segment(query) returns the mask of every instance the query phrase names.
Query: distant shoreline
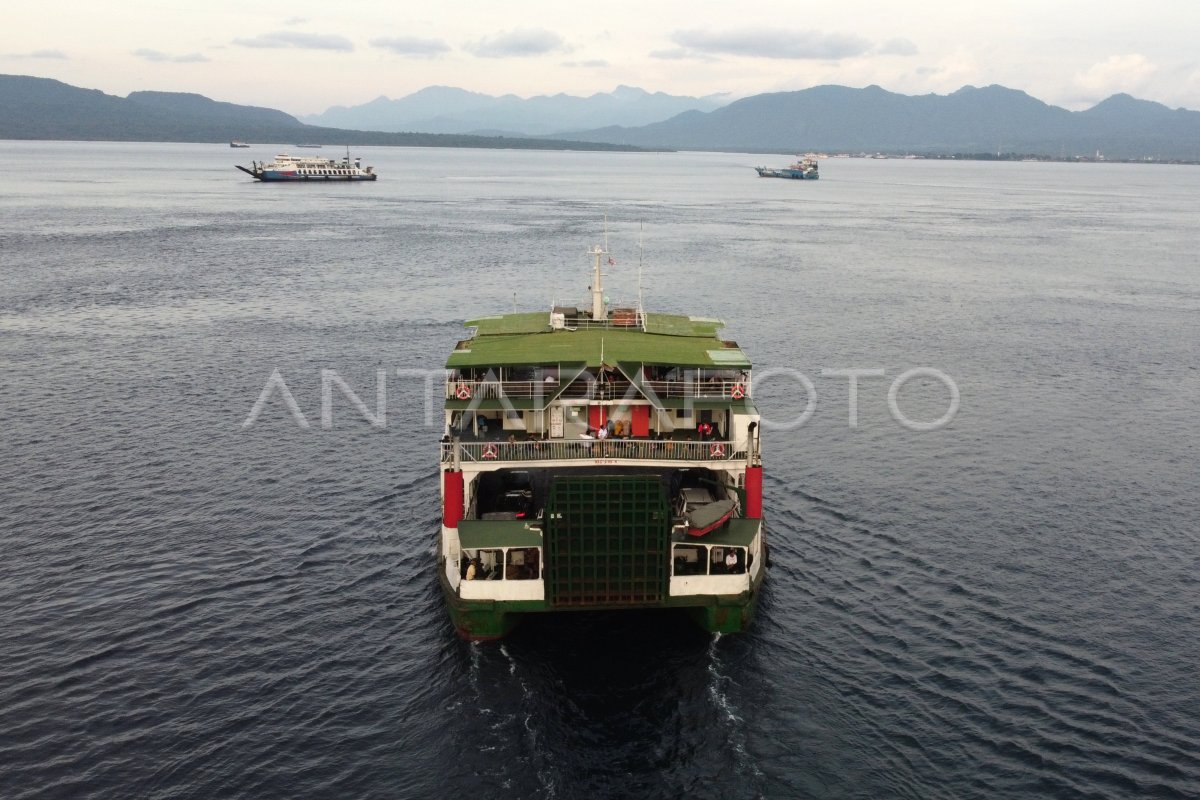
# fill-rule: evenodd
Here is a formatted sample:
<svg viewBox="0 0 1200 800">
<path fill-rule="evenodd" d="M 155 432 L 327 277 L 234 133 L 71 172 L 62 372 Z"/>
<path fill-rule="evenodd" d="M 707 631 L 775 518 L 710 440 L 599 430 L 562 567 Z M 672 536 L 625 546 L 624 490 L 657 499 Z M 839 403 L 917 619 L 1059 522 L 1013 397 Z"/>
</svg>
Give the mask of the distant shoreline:
<svg viewBox="0 0 1200 800">
<path fill-rule="evenodd" d="M 461 143 L 412 143 L 342 142 L 287 145 L 275 142 L 276 147 L 324 147 L 334 149 L 349 147 L 423 148 L 434 147 L 445 149 L 491 149 L 515 151 L 644 153 L 651 154 L 692 152 L 701 153 L 744 153 L 758 155 L 782 155 L 778 150 L 740 150 L 673 148 L 656 148 L 598 143 L 527 139 L 506 139 L 502 137 L 486 137 L 494 143 L 471 142 Z M 1159 159 L 1151 158 L 1129 159 L 1088 156 L 1052 156 L 1044 154 L 988 153 L 925 154 L 880 152 L 872 153 L 821 153 L 816 156 L 822 160 L 840 160 L 845 159 L 907 161 L 917 160 L 1043 163 L 1143 164 L 1200 166 L 1200 161 L 1180 159 Z M 0 137 L 0 142 L 38 142 L 160 144 L 191 144 L 229 148 L 229 141 L 201 141 L 166 139 L 133 139 Z"/>
</svg>

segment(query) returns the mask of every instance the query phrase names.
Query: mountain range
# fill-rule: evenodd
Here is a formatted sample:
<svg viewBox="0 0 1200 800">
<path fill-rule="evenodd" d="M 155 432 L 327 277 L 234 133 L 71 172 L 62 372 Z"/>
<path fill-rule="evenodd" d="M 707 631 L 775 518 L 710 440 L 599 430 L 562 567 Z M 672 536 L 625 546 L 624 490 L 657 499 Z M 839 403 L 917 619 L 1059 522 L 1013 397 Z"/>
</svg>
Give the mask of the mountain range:
<svg viewBox="0 0 1200 800">
<path fill-rule="evenodd" d="M 307 125 L 282 111 L 215 101 L 199 94 L 139 91 L 122 98 L 44 78 L 28 76 L 0 75 L 0 139 L 41 139 L 45 140 L 225 142 L 235 139 L 254 142 L 353 145 L 481 147 L 556 149 L 624 150 L 637 149 L 627 146 L 527 138 L 470 136 L 454 134 L 404 133 L 353 130 Z"/>
<path fill-rule="evenodd" d="M 652 149 L 787 153 L 808 151 L 909 153 L 927 155 L 977 155 L 1002 152 L 1070 158 L 1101 153 L 1108 159 L 1200 162 L 1200 111 L 1174 109 L 1119 93 L 1087 110 L 1074 112 L 1046 104 L 1021 91 L 998 86 L 965 87 L 949 95 L 902 96 L 875 86 L 856 88 L 829 86 L 752 96 L 709 110 L 691 109 L 648 124 L 599 126 L 540 136 L 482 136 L 459 133 L 401 132 L 313 126 L 278 110 L 220 102 L 195 94 L 142 91 L 121 98 L 43 78 L 0 75 L 0 139 L 40 139 L 221 142 L 236 139 L 258 142 L 351 145 L 487 147 L 562 149 Z M 435 87 L 405 99 L 409 113 L 436 120 L 439 101 L 472 93 Z M 642 106 L 668 98 L 621 86 L 613 94 L 571 99 L 588 103 Z M 443 117 L 456 117 L 467 113 L 451 103 Z M 576 119 L 593 118 L 600 111 L 576 112 Z M 566 96 L 536 99 L 548 107 Z M 670 102 L 698 101 L 706 98 L 672 98 Z M 497 119 L 481 112 L 480 121 Z"/>
<path fill-rule="evenodd" d="M 537 96 L 526 99 L 510 94 L 497 97 L 453 87 L 431 86 L 399 99 L 391 99 L 382 96 L 362 105 L 333 107 L 320 114 L 298 117 L 309 124 L 366 130 L 457 134 L 508 135 L 540 137 L 567 131 L 612 126 L 634 127 L 662 121 L 686 111 L 711 111 L 729 102 L 726 96 L 689 97 L 649 92 L 636 87 L 618 86 L 612 93 L 598 93 L 585 97 L 562 94 Z"/>
<path fill-rule="evenodd" d="M 1020 91 L 1000 86 L 965 87 L 949 95 L 902 96 L 873 85 L 860 89 L 837 86 L 820 86 L 798 91 L 755 95 L 706 113 L 690 111 L 657 123 L 630 128 L 613 126 L 561 134 L 574 139 L 657 148 L 776 152 L 827 151 L 910 153 L 932 155 L 1008 152 L 1068 157 L 1101 153 L 1108 158 L 1200 161 L 1200 111 L 1179 110 L 1119 93 L 1084 111 L 1074 112 L 1046 104 Z"/>
</svg>

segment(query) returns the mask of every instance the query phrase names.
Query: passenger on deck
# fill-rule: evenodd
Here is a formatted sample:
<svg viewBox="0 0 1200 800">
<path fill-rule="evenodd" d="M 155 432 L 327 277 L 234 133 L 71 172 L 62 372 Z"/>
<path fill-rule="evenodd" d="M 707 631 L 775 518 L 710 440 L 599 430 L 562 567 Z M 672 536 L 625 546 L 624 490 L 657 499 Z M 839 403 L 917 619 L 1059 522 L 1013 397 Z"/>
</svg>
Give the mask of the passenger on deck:
<svg viewBox="0 0 1200 800">
<path fill-rule="evenodd" d="M 466 572 L 465 579 L 468 580 L 475 580 L 481 570 L 479 558 L 477 556 L 471 560 Z"/>
<path fill-rule="evenodd" d="M 738 567 L 738 557 L 735 548 L 727 548 L 725 558 L 725 571 L 730 574 L 740 573 L 742 571 Z"/>
</svg>

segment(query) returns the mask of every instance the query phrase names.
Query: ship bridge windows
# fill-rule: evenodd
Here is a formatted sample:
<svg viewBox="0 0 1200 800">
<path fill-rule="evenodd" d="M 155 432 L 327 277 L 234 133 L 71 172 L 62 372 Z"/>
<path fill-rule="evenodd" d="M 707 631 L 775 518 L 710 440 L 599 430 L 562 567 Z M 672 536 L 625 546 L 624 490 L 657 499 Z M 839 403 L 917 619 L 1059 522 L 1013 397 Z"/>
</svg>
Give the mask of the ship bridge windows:
<svg viewBox="0 0 1200 800">
<path fill-rule="evenodd" d="M 485 549 L 481 548 L 472 550 L 463 549 L 460 564 L 461 579 L 466 580 L 493 580 L 502 578 L 503 550 L 499 549 Z"/>
<path fill-rule="evenodd" d="M 715 546 L 709 548 L 710 552 L 709 565 L 709 574 L 715 575 L 726 574 L 741 574 L 746 571 L 747 563 L 747 553 L 746 548 L 729 546 Z"/>
<path fill-rule="evenodd" d="M 534 580 L 540 578 L 540 549 L 535 547 L 527 548 L 510 548 L 507 552 L 505 574 L 505 578 L 509 580 Z"/>
<path fill-rule="evenodd" d="M 750 556 L 746 547 L 725 545 L 707 545 L 675 544 L 673 548 L 673 576 L 725 575 L 744 574 L 748 568 Z"/>
<path fill-rule="evenodd" d="M 541 578 L 541 547 L 512 547 L 510 548 L 487 548 L 463 549 L 460 561 L 460 579 L 467 581 L 492 580 L 498 581 L 535 580 Z"/>
<path fill-rule="evenodd" d="M 703 546 L 677 544 L 674 548 L 673 556 L 674 568 L 673 574 L 678 576 L 706 574 L 706 565 L 708 561 L 707 548 Z"/>
</svg>

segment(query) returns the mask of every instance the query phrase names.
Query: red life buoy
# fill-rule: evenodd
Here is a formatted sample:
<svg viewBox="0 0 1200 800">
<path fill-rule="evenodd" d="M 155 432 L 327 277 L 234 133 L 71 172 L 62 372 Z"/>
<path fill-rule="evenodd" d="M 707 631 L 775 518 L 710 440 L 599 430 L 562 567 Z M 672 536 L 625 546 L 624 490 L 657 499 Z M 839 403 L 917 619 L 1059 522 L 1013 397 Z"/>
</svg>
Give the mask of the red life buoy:
<svg viewBox="0 0 1200 800">
<path fill-rule="evenodd" d="M 710 447 L 710 458 L 725 458 L 725 448 L 723 443 L 715 442 Z"/>
<path fill-rule="evenodd" d="M 483 459 L 496 459 L 498 453 L 496 445 L 492 444 L 487 444 L 484 449 L 482 455 Z"/>
<path fill-rule="evenodd" d="M 745 396 L 745 390 L 744 385 L 739 383 L 740 384 L 735 384 L 731 392 L 732 399 L 743 399 Z"/>
<path fill-rule="evenodd" d="M 460 382 L 457 387 L 456 392 L 457 399 L 462 400 L 467 400 L 471 398 L 471 389 L 469 385 Z"/>
</svg>

